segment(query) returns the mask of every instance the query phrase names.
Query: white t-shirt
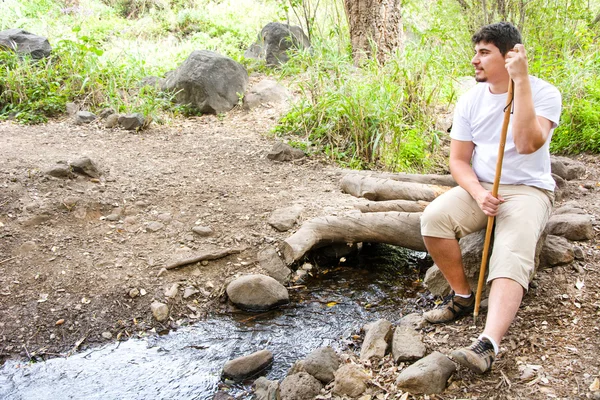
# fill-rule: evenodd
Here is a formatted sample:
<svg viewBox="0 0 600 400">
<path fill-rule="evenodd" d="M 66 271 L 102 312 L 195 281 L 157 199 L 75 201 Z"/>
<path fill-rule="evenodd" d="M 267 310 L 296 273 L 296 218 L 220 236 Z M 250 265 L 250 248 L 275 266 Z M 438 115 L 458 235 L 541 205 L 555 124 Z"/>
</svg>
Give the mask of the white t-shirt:
<svg viewBox="0 0 600 400">
<path fill-rule="evenodd" d="M 472 141 L 475 145 L 472 160 L 472 168 L 480 181 L 493 183 L 495 177 L 498 149 L 504 117 L 504 109 L 506 105 L 507 93 L 501 94 L 491 94 L 488 83 L 479 83 L 460 98 L 455 109 L 453 123 L 450 138 L 461 141 Z M 500 184 L 526 185 L 554 191 L 555 183 L 551 175 L 550 164 L 549 144 L 554 130 L 559 122 L 561 107 L 561 96 L 559 91 L 552 85 L 538 78 L 530 76 L 531 87 L 535 111 L 537 115 L 550 120 L 553 124 L 547 139 L 543 146 L 532 154 L 519 154 L 514 143 L 512 133 L 512 123 L 509 124 L 507 135 Z"/>
</svg>

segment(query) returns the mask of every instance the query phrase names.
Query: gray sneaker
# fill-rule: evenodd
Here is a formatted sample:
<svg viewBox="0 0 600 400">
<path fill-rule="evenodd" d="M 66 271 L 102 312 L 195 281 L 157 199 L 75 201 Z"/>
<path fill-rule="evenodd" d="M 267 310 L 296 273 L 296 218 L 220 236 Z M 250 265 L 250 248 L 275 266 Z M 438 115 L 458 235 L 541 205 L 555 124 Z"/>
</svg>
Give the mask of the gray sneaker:
<svg viewBox="0 0 600 400">
<path fill-rule="evenodd" d="M 477 339 L 471 346 L 455 350 L 451 354 L 452 359 L 476 373 L 482 374 L 490 370 L 495 358 L 495 352 L 492 343 L 485 339 Z"/>
<path fill-rule="evenodd" d="M 452 291 L 449 296 L 447 296 L 440 307 L 426 312 L 423 315 L 425 320 L 433 324 L 446 323 L 463 317 L 473 312 L 475 301 L 475 296 L 472 291 L 470 298 L 463 298 L 455 295 Z"/>
</svg>

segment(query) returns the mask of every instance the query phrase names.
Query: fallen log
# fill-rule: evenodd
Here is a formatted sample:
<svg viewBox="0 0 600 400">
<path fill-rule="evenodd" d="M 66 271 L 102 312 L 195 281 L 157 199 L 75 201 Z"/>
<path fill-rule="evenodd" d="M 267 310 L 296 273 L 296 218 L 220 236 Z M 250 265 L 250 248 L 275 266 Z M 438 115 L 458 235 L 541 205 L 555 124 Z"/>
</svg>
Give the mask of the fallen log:
<svg viewBox="0 0 600 400">
<path fill-rule="evenodd" d="M 379 212 L 336 217 L 332 216 L 315 218 L 304 223 L 298 231 L 284 241 L 281 248 L 285 263 L 290 265 L 299 260 L 310 250 L 335 243 L 355 243 L 366 242 L 385 243 L 399 246 L 418 251 L 426 251 L 420 231 L 420 213 L 390 212 Z"/>
<path fill-rule="evenodd" d="M 403 212 L 422 212 L 429 203 L 429 202 L 424 201 L 394 200 L 389 200 L 385 201 L 375 202 L 370 202 L 366 204 L 357 205 L 354 207 L 364 213 L 375 212 L 386 212 L 390 211 Z"/>
<path fill-rule="evenodd" d="M 166 266 L 165 269 L 169 270 L 177 268 L 185 265 L 194 263 L 206 260 L 213 260 L 222 258 L 232 254 L 237 254 L 247 249 L 243 248 L 233 249 L 225 249 L 213 251 L 207 251 L 199 254 L 193 257 L 181 260 Z"/>
<path fill-rule="evenodd" d="M 418 183 L 432 185 L 453 187 L 458 185 L 451 175 L 429 174 L 394 173 L 371 171 L 366 171 L 348 170 L 343 172 L 344 176 L 349 175 L 356 175 L 372 177 L 372 178 L 387 179 L 398 181 Z"/>
<path fill-rule="evenodd" d="M 374 178 L 367 176 L 355 175 L 350 174 L 343 177 L 341 181 L 341 187 L 343 191 L 356 197 L 363 197 L 371 201 L 394 200 L 431 201 L 449 189 L 449 187 L 409 182 L 404 182 L 387 179 Z"/>
</svg>

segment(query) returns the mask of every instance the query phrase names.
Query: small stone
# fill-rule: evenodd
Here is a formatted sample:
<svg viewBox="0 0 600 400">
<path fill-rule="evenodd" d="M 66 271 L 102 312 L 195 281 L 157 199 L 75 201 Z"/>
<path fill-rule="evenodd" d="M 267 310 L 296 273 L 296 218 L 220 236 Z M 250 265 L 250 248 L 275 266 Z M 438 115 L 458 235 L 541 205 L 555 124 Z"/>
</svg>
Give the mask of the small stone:
<svg viewBox="0 0 600 400">
<path fill-rule="evenodd" d="M 145 296 L 147 293 L 147 291 L 146 290 L 142 288 L 141 290 L 140 288 L 140 294 L 141 296 Z"/>
<path fill-rule="evenodd" d="M 192 228 L 192 232 L 202 237 L 207 237 L 212 235 L 213 234 L 213 230 L 210 227 L 206 226 L 195 226 Z"/>
<path fill-rule="evenodd" d="M 101 334 L 101 335 L 103 338 L 108 340 L 112 339 L 112 333 L 108 331 L 106 331 Z"/>
<path fill-rule="evenodd" d="M 125 130 L 134 130 L 140 128 L 144 125 L 145 119 L 142 113 L 135 113 L 133 114 L 122 115 L 118 118 L 118 122 Z"/>
<path fill-rule="evenodd" d="M 61 325 L 65 323 L 65 320 L 64 319 L 60 319 L 56 321 L 55 325 L 57 326 Z"/>
<path fill-rule="evenodd" d="M 179 285 L 178 283 L 174 283 L 170 288 L 165 291 L 165 297 L 172 298 L 178 295 Z"/>
<path fill-rule="evenodd" d="M 79 108 L 75 103 L 71 102 L 67 103 L 66 104 L 66 110 L 68 115 L 72 116 L 76 114 L 79 110 Z"/>
<path fill-rule="evenodd" d="M 131 298 L 135 298 L 139 296 L 140 295 L 140 291 L 136 288 L 129 290 L 129 295 Z"/>
<path fill-rule="evenodd" d="M 94 162 L 88 157 L 83 156 L 69 163 L 70 167 L 75 173 L 86 175 L 92 178 L 100 178 L 101 174 L 98 169 Z"/>
<path fill-rule="evenodd" d="M 111 214 L 107 216 L 106 215 L 106 220 L 111 221 L 118 221 L 120 219 L 119 215 L 115 214 Z"/>
<path fill-rule="evenodd" d="M 156 232 L 164 228 L 164 226 L 163 224 L 159 222 L 154 221 L 150 223 L 149 223 L 146 229 L 152 232 Z"/>
<path fill-rule="evenodd" d="M 96 119 L 96 115 L 90 112 L 86 111 L 80 111 L 75 114 L 75 124 L 80 125 L 84 124 L 88 124 L 95 120 Z"/>
<path fill-rule="evenodd" d="M 583 260 L 585 259 L 585 255 L 583 250 L 582 248 L 578 246 L 574 246 L 573 249 L 573 251 L 575 259 L 579 260 Z"/>
<path fill-rule="evenodd" d="M 201 263 L 202 266 L 207 266 L 209 264 L 208 260 L 202 260 Z"/>
<path fill-rule="evenodd" d="M 52 167 L 45 171 L 45 174 L 58 178 L 70 178 L 74 177 L 74 175 L 71 170 L 71 168 L 67 165 L 63 164 L 59 164 L 57 165 Z"/>
<path fill-rule="evenodd" d="M 111 108 L 105 108 L 99 113 L 99 117 L 102 119 L 105 119 L 109 117 L 110 115 L 114 115 L 115 114 L 115 110 Z"/>
<path fill-rule="evenodd" d="M 118 124 L 119 115 L 117 114 L 112 114 L 108 116 L 105 121 L 105 127 L 109 129 L 111 129 L 117 126 Z"/>
<path fill-rule="evenodd" d="M 199 291 L 192 287 L 186 287 L 184 291 L 183 298 L 186 299 L 194 295 L 195 294 L 199 293 Z"/>
<path fill-rule="evenodd" d="M 151 310 L 154 317 L 157 321 L 161 322 L 167 319 L 169 315 L 169 309 L 167 305 L 163 303 L 157 302 L 153 302 L 151 305 Z"/>
</svg>

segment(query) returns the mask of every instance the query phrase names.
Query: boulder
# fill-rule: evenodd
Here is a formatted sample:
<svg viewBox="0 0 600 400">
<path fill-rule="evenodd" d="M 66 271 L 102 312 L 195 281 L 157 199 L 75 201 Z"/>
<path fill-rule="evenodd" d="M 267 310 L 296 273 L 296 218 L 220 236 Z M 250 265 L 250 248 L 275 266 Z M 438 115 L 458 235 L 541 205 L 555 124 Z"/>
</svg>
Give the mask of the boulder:
<svg viewBox="0 0 600 400">
<path fill-rule="evenodd" d="M 223 376 L 238 382 L 257 374 L 273 363 L 273 355 L 271 351 L 267 350 L 260 350 L 252 354 L 234 359 L 226 362 L 223 368 Z"/>
<path fill-rule="evenodd" d="M 305 157 L 305 153 L 301 150 L 296 148 L 291 147 L 290 145 L 278 142 L 273 147 L 269 153 L 268 152 L 267 158 L 271 160 L 284 162 L 287 161 L 291 161 Z"/>
<path fill-rule="evenodd" d="M 578 214 L 561 214 L 557 215 L 553 215 L 550 219 L 547 225 L 548 234 L 552 235 L 565 237 L 567 239 L 575 241 L 590 240 L 594 237 L 593 225 L 591 216 Z"/>
<path fill-rule="evenodd" d="M 455 364 L 446 356 L 439 352 L 435 352 L 418 361 L 402 371 L 396 380 L 396 384 L 398 388 L 413 394 L 434 394 L 441 393 L 445 390 L 449 377 L 455 372 L 456 368 Z"/>
<path fill-rule="evenodd" d="M 297 205 L 287 207 L 274 210 L 271 214 L 268 220 L 269 225 L 270 225 L 278 231 L 283 232 L 290 230 L 296 223 L 304 210 L 303 206 Z"/>
<path fill-rule="evenodd" d="M 0 32 L 0 49 L 5 48 L 15 51 L 20 54 L 30 56 L 34 59 L 41 59 L 49 56 L 51 52 L 51 46 L 46 38 L 33 34 L 22 29 L 9 29 Z"/>
<path fill-rule="evenodd" d="M 253 400 L 280 400 L 280 389 L 278 381 L 271 381 L 264 377 L 260 377 L 255 381 L 253 385 L 254 393 Z"/>
<path fill-rule="evenodd" d="M 326 384 L 330 382 L 335 378 L 334 374 L 340 364 L 340 359 L 336 352 L 331 347 L 327 346 L 328 347 L 322 347 L 315 350 L 308 355 L 302 364 L 303 370 L 316 378 L 323 383 Z"/>
<path fill-rule="evenodd" d="M 92 160 L 88 157 L 83 156 L 69 163 L 70 166 L 75 173 L 86 175 L 93 178 L 99 178 L 101 174 Z"/>
<path fill-rule="evenodd" d="M 402 326 L 398 326 L 394 331 L 392 342 L 392 352 L 394 361 L 397 363 L 404 361 L 410 361 L 417 360 L 425 356 L 426 349 L 421 336 L 417 331 L 410 327 Z"/>
<path fill-rule="evenodd" d="M 320 392 L 323 386 L 322 383 L 311 375 L 305 372 L 300 372 L 295 374 L 287 376 L 281 383 L 280 388 L 281 400 L 313 400 Z"/>
<path fill-rule="evenodd" d="M 275 248 L 271 246 L 269 246 L 259 252 L 257 257 L 260 266 L 267 272 L 269 276 L 275 279 L 282 284 L 288 284 L 292 272 L 285 264 L 278 254 Z"/>
<path fill-rule="evenodd" d="M 203 50 L 193 52 L 178 68 L 167 75 L 162 88 L 169 91 L 176 92 L 175 98 L 178 103 L 192 106 L 202 113 L 222 113 L 230 110 L 239 103 L 239 95 L 245 93 L 248 82 L 248 75 L 246 70 L 243 66 L 232 59 L 210 51 Z"/>
<path fill-rule="evenodd" d="M 357 397 L 363 393 L 364 393 L 367 388 L 367 383 L 370 378 L 368 374 L 358 365 L 354 364 L 345 364 L 335 372 L 335 381 L 333 389 L 333 393 L 342 396 Z"/>
<path fill-rule="evenodd" d="M 541 254 L 542 265 L 550 266 L 550 267 L 572 263 L 571 262 L 575 259 L 573 247 L 568 240 L 560 236 L 548 235 Z"/>
<path fill-rule="evenodd" d="M 585 165 L 578 161 L 565 157 L 551 156 L 551 171 L 555 174 L 566 180 L 572 180 L 581 178 L 585 173 Z"/>
<path fill-rule="evenodd" d="M 360 353 L 360 360 L 363 361 L 369 360 L 373 358 L 378 358 L 380 359 L 384 357 L 388 348 L 393 335 L 392 324 L 388 321 L 384 319 L 380 319 L 369 325 Z"/>
<path fill-rule="evenodd" d="M 304 33 L 301 27 L 275 22 L 270 22 L 262 30 L 257 43 L 253 44 L 245 53 L 245 57 L 249 58 L 264 59 L 267 66 L 278 66 L 285 63 L 289 60 L 288 50 L 310 48 L 310 42 L 308 38 Z"/>
<path fill-rule="evenodd" d="M 287 102 L 291 97 L 290 92 L 284 87 L 278 84 L 276 81 L 268 79 L 264 79 L 249 90 L 244 97 L 244 108 L 249 109 L 253 109 L 264 104 L 277 104 Z"/>
<path fill-rule="evenodd" d="M 289 295 L 287 289 L 280 283 L 273 278 L 260 274 L 240 276 L 227 286 L 226 292 L 231 302 L 241 309 L 249 311 L 263 311 L 275 308 L 278 306 L 289 303 Z"/>
</svg>

